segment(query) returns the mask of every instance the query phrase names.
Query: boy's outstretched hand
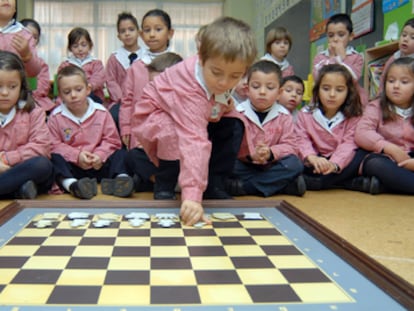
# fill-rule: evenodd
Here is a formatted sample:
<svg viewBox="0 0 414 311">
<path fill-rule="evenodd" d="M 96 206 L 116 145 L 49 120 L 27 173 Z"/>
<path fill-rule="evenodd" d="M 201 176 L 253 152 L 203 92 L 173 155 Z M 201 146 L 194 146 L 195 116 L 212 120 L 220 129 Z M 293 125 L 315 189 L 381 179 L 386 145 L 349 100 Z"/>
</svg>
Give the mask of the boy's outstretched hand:
<svg viewBox="0 0 414 311">
<path fill-rule="evenodd" d="M 180 215 L 182 220 L 185 224 L 186 225 L 191 226 L 200 221 L 202 221 L 206 223 L 206 224 L 210 224 L 211 222 L 204 214 L 203 208 L 201 204 L 195 201 L 188 200 L 184 200 L 181 205 Z"/>
</svg>

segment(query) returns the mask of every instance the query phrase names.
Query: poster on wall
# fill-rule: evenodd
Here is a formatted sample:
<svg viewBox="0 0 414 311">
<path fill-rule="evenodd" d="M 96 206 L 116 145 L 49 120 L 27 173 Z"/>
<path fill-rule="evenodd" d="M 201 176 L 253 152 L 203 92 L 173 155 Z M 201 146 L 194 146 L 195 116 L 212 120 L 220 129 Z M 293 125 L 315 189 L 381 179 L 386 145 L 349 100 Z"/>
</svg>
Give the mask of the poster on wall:
<svg viewBox="0 0 414 311">
<path fill-rule="evenodd" d="M 383 0 L 382 3 L 382 10 L 384 14 L 393 10 L 399 7 L 408 3 L 410 1 L 408 0 Z"/>
<path fill-rule="evenodd" d="M 373 31 L 373 27 L 374 1 L 372 0 L 352 0 L 352 7 L 351 18 L 353 25 L 354 38 L 357 38 L 363 35 Z"/>
<path fill-rule="evenodd" d="M 345 0 L 313 0 L 311 3 L 311 23 L 309 36 L 311 42 L 315 41 L 321 37 L 325 34 L 325 29 L 326 23 L 329 17 L 337 13 L 345 12 Z"/>
</svg>

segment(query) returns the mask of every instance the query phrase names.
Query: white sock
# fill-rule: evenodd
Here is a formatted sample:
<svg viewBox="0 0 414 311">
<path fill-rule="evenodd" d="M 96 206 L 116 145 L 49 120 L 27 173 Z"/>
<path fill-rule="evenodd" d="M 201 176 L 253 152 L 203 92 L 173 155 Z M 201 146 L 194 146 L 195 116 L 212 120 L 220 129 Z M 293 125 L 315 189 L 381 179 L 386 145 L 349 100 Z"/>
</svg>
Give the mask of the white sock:
<svg viewBox="0 0 414 311">
<path fill-rule="evenodd" d="M 63 188 L 67 191 L 70 192 L 70 187 L 73 183 L 77 181 L 77 179 L 73 178 L 65 178 L 67 179 L 63 179 L 61 183 L 62 183 Z"/>
</svg>

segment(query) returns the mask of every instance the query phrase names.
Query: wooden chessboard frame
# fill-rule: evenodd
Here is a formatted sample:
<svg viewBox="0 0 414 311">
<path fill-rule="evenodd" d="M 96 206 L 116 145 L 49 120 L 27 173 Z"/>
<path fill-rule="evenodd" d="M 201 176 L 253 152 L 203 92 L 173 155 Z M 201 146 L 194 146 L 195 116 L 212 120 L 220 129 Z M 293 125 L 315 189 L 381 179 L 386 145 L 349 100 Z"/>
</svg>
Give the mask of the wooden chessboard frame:
<svg viewBox="0 0 414 311">
<path fill-rule="evenodd" d="M 414 310 L 414 286 L 381 264 L 323 225 L 310 217 L 286 201 L 282 200 L 208 200 L 203 202 L 203 206 L 209 208 L 228 207 L 246 208 L 257 207 L 274 207 L 284 214 L 312 236 L 318 240 L 329 249 L 348 263 L 399 303 L 408 309 Z M 102 209 L 118 207 L 123 208 L 145 208 L 154 207 L 154 200 L 109 201 L 91 200 L 93 201 L 44 200 L 17 200 L 0 210 L 0 226 L 12 218 L 23 209 L 30 208 L 83 208 L 98 208 Z M 179 208 L 181 202 L 177 201 L 163 200 L 165 201 L 156 201 L 157 208 Z"/>
</svg>

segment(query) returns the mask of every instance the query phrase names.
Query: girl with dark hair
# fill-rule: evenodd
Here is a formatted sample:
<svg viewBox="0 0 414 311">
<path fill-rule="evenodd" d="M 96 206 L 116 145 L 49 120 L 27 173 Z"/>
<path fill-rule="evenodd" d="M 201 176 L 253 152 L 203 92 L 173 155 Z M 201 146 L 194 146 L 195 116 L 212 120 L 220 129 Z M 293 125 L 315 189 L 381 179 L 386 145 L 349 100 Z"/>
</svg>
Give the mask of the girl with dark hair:
<svg viewBox="0 0 414 311">
<path fill-rule="evenodd" d="M 53 171 L 50 159 L 50 136 L 45 120 L 45 115 L 44 111 L 36 107 L 30 95 L 23 63 L 13 52 L 0 51 L 0 198 L 34 199 L 38 192 L 47 192 L 53 183 Z"/>
</svg>

